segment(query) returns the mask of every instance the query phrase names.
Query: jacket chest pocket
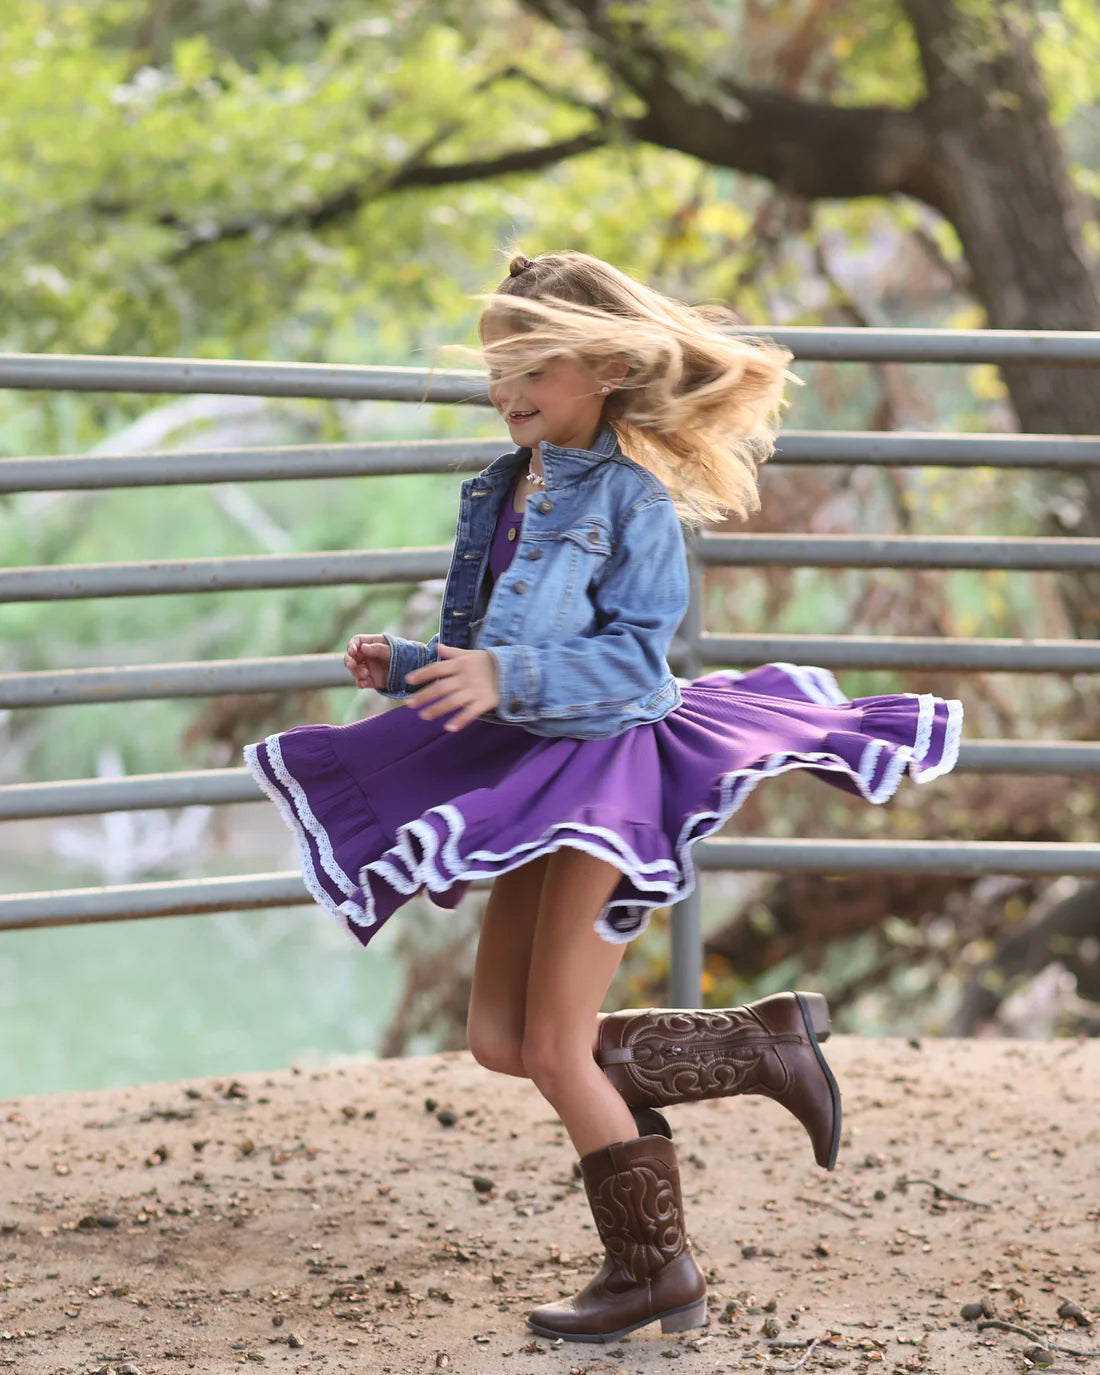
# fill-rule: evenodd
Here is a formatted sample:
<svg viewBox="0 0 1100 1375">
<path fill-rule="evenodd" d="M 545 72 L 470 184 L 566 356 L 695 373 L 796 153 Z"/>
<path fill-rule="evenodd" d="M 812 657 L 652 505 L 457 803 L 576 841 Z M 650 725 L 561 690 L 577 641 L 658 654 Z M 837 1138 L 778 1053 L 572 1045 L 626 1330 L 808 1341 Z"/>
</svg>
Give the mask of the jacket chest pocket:
<svg viewBox="0 0 1100 1375">
<path fill-rule="evenodd" d="M 605 520 L 599 517 L 592 517 L 559 533 L 556 538 L 574 544 L 588 554 L 605 557 L 612 552 L 609 528 Z"/>
<path fill-rule="evenodd" d="M 552 634 L 581 634 L 590 628 L 593 620 L 593 609 L 587 593 L 602 576 L 606 561 L 612 550 L 609 525 L 603 519 L 590 517 L 550 536 L 547 541 L 547 553 L 552 549 L 555 568 L 554 587 L 556 604 L 552 622 Z"/>
</svg>

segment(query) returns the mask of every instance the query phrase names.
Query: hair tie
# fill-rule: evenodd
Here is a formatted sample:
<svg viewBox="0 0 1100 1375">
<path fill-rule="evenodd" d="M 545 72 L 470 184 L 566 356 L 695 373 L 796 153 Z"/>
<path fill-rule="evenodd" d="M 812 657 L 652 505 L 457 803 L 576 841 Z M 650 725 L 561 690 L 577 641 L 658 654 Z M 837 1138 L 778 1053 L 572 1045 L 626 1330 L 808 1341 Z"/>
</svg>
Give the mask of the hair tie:
<svg viewBox="0 0 1100 1375">
<path fill-rule="evenodd" d="M 517 276 L 522 272 L 533 267 L 533 261 L 525 257 L 520 257 L 513 260 L 510 266 L 510 275 L 513 277 Z"/>
</svg>

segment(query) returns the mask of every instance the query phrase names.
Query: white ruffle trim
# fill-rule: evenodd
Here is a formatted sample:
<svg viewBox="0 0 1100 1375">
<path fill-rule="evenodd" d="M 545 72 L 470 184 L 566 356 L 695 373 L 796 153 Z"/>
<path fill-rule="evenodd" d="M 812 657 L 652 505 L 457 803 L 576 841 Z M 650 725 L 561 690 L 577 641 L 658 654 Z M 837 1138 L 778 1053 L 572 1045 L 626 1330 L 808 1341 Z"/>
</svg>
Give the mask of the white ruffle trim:
<svg viewBox="0 0 1100 1375">
<path fill-rule="evenodd" d="M 399 827 L 391 851 L 361 868 L 357 886 L 336 862 L 328 832 L 316 818 L 301 787 L 285 767 L 276 734 L 265 740 L 273 771 L 292 797 L 294 808 L 268 778 L 252 744 L 244 750 L 246 765 L 296 835 L 304 880 L 313 899 L 336 919 L 363 928 L 377 923 L 369 880 L 372 874 L 406 897 L 422 891 L 445 892 L 457 884 L 501 875 L 560 848 L 580 849 L 616 866 L 647 899 L 622 899 L 608 903 L 596 918 L 595 932 L 611 944 L 625 944 L 645 932 L 653 910 L 680 902 L 693 890 L 697 882 L 691 847 L 723 826 L 762 780 L 807 765 L 847 774 L 867 801 L 879 805 L 892 797 L 906 771 L 919 784 L 948 773 L 958 760 L 964 709 L 958 699 L 943 699 L 948 712 L 941 763 L 929 768 L 920 768 L 932 742 L 936 699 L 932 694 L 903 693 L 918 699 L 918 720 L 913 746 L 894 745 L 878 738 L 869 741 L 855 770 L 836 752 L 778 752 L 760 763 L 720 775 L 718 807 L 691 814 L 684 822 L 672 857 L 645 864 L 616 831 L 568 822 L 556 823 L 539 837 L 502 852 L 477 850 L 464 859 L 458 847 L 466 825 L 461 811 L 451 803 L 428 809 L 422 816 Z M 808 698 L 831 704 L 847 703 L 832 674 L 821 668 L 776 663 L 768 666 L 782 669 Z M 323 869 L 348 900 L 338 905 L 319 883 L 307 837 L 315 840 Z M 876 787 L 872 783 L 881 750 L 893 748 L 894 756 Z M 631 924 L 622 931 L 612 924 L 611 912 L 620 907 Z M 437 816 L 445 826 L 443 842 L 426 818 Z M 722 675 L 735 680 L 744 675 L 730 670 Z M 491 874 L 470 864 L 493 865 Z"/>
</svg>

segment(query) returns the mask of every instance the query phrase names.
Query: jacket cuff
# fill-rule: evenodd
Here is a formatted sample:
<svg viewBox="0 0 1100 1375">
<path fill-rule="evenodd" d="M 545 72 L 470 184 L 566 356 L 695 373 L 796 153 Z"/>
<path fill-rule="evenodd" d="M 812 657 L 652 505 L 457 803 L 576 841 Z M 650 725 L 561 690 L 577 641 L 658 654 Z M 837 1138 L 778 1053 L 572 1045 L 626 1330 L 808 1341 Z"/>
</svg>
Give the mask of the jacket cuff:
<svg viewBox="0 0 1100 1375">
<path fill-rule="evenodd" d="M 431 662 L 434 656 L 430 647 L 420 642 L 383 632 L 392 653 L 386 687 L 377 691 L 383 696 L 400 699 L 409 697 L 415 689 L 405 682 L 408 673 Z"/>
<path fill-rule="evenodd" d="M 486 648 L 496 664 L 497 686 L 499 702 L 494 712 L 503 720 L 518 723 L 535 719 L 540 715 L 538 708 L 541 695 L 536 656 L 532 647 L 520 644 Z"/>
</svg>

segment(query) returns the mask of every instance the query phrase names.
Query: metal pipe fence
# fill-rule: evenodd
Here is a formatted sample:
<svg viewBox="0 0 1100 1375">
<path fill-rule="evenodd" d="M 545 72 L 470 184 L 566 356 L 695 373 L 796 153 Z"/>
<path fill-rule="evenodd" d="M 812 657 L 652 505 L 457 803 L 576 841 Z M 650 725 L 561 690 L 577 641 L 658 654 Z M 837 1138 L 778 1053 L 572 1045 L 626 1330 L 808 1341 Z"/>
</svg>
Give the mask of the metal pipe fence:
<svg viewBox="0 0 1100 1375">
<path fill-rule="evenodd" d="M 1079 572 L 1100 570 L 1100 539 L 818 535 L 703 535 L 687 541 L 693 597 L 669 658 L 677 672 L 692 678 L 707 668 L 792 660 L 839 668 L 1100 674 L 1100 641 L 707 633 L 702 622 L 705 569 L 720 567 L 896 568 Z M 460 439 L 1 459 L 0 493 L 100 490 L 212 483 L 477 472 L 502 451 L 496 440 Z M 203 393 L 485 405 L 484 377 L 481 373 L 321 365 L 0 354 L 0 388 L 171 394 Z M 166 595 L 334 585 L 412 586 L 444 579 L 450 561 L 448 546 L 1 569 L 0 603 Z M 721 839 L 704 841 L 693 852 L 698 869 L 1100 876 L 1100 844 Z M 348 686 L 341 656 L 335 653 L 256 659 L 128 665 L 0 674 L 0 709 L 13 709 Z M 1100 436 L 1010 435 L 788 431 L 782 435 L 772 465 L 1032 469 L 1083 473 L 1100 469 Z M 1100 366 L 1100 333 L 787 328 L 745 330 L 786 345 L 802 360 Z M 0 896 L 0 930 L 308 903 L 300 875 L 282 873 Z M 252 802 L 262 796 L 246 769 L 230 769 L 0 786 L 0 821 L 155 808 Z M 1087 775 L 1100 774 L 1100 744 L 1086 741 L 965 741 L 958 772 Z M 673 913 L 670 1003 L 698 1004 L 702 967 L 698 887 Z"/>
</svg>

